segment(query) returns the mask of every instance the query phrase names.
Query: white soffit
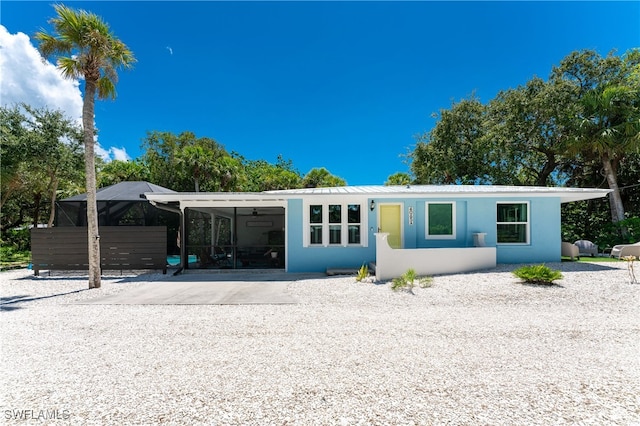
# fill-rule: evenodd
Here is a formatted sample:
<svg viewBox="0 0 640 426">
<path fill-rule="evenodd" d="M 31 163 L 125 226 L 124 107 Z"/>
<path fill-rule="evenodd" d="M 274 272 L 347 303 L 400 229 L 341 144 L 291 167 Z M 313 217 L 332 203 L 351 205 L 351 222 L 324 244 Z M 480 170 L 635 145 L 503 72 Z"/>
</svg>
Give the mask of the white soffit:
<svg viewBox="0 0 640 426">
<path fill-rule="evenodd" d="M 241 193 L 237 192 L 229 193 L 220 192 L 178 193 L 144 193 L 148 200 L 160 203 L 166 203 L 179 202 L 183 207 L 198 206 L 213 203 L 220 205 L 238 206 L 243 205 L 285 205 L 287 199 L 326 197 L 347 197 L 364 196 L 370 198 L 415 198 L 436 197 L 440 198 L 499 197 L 517 198 L 548 197 L 559 197 L 562 203 L 600 198 L 606 196 L 611 189 L 515 186 L 467 185 L 420 185 L 386 186 L 378 185 L 376 186 L 353 186 L 322 188 L 311 188 L 267 191 L 260 193 Z"/>
</svg>

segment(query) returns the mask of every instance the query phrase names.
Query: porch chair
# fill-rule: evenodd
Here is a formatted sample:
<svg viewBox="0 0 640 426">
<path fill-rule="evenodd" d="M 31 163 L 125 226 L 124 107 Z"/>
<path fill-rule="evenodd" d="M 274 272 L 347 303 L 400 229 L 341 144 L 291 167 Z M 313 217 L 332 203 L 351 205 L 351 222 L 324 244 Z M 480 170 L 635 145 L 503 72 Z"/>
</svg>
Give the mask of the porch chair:
<svg viewBox="0 0 640 426">
<path fill-rule="evenodd" d="M 578 246 L 574 244 L 567 242 L 562 242 L 561 247 L 561 256 L 566 257 L 570 257 L 572 261 L 575 258 L 579 259 L 580 254 L 580 250 Z"/>
<path fill-rule="evenodd" d="M 614 246 L 611 250 L 610 257 L 615 257 L 620 258 L 626 256 L 635 256 L 640 257 L 640 242 L 633 244 L 622 244 Z"/>
<path fill-rule="evenodd" d="M 598 246 L 592 242 L 587 240 L 579 240 L 574 243 L 579 249 L 579 255 L 581 256 L 585 255 L 589 255 L 593 257 L 598 255 Z"/>
</svg>

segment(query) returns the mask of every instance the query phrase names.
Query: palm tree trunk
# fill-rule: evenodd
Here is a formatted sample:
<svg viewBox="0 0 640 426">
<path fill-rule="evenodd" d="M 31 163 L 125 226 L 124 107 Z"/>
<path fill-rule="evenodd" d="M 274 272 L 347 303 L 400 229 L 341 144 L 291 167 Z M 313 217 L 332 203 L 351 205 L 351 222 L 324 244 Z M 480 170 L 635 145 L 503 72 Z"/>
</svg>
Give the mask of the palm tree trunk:
<svg viewBox="0 0 640 426">
<path fill-rule="evenodd" d="M 58 184 L 59 183 L 58 179 L 54 176 L 52 176 L 52 181 L 50 186 L 51 190 L 50 214 L 47 227 L 50 228 L 54 225 L 53 224 L 55 217 L 55 210 L 56 196 Z"/>
<path fill-rule="evenodd" d="M 85 167 L 87 199 L 88 256 L 89 268 L 89 288 L 99 288 L 101 284 L 100 255 L 100 248 L 96 192 L 96 178 L 94 150 L 94 115 L 96 86 L 96 82 L 89 78 L 85 84 L 85 92 L 83 102 L 83 127 L 85 151 Z"/>
<path fill-rule="evenodd" d="M 608 155 L 604 154 L 602 157 L 603 166 L 609 187 L 612 191 L 609 195 L 610 205 L 612 217 L 612 222 L 615 223 L 624 220 L 624 208 L 617 183 L 617 179 L 610 159 Z"/>
</svg>

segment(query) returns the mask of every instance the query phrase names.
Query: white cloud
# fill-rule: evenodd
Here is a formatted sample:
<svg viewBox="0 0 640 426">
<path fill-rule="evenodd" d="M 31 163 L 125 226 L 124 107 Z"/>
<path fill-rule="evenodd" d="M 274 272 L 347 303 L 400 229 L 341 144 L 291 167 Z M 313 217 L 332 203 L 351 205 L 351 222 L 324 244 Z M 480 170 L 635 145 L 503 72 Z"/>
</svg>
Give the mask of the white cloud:
<svg viewBox="0 0 640 426">
<path fill-rule="evenodd" d="M 124 148 L 111 147 L 107 149 L 104 148 L 97 143 L 95 146 L 95 154 L 106 162 L 109 162 L 113 160 L 129 161 L 131 158 L 126 151 L 126 149 Z"/>
<path fill-rule="evenodd" d="M 114 160 L 127 161 L 131 159 L 129 155 L 127 153 L 125 148 L 121 148 L 111 147 L 111 152 Z"/>
<path fill-rule="evenodd" d="M 10 34 L 4 26 L 0 24 L 0 105 L 10 107 L 15 104 L 24 103 L 36 108 L 45 108 L 53 110 L 60 110 L 69 118 L 77 121 L 81 125 L 83 99 L 79 81 L 64 79 L 54 64 L 48 61 L 43 61 L 40 54 L 32 44 L 29 37 L 25 33 Z M 125 160 L 130 159 L 125 149 L 112 147 L 105 149 L 96 143 L 95 150 L 97 155 L 107 161 L 114 159 Z"/>
<path fill-rule="evenodd" d="M 2 72 L 2 79 L 0 83 L 0 104 L 7 106 L 22 102 L 37 108 L 60 109 L 67 117 L 81 121 L 82 113 L 82 97 L 78 80 L 68 80 L 63 78 L 55 65 L 47 61 L 43 62 L 37 49 L 32 45 L 28 36 L 23 33 L 10 34 L 4 26 L 0 25 L 0 68 Z"/>
</svg>

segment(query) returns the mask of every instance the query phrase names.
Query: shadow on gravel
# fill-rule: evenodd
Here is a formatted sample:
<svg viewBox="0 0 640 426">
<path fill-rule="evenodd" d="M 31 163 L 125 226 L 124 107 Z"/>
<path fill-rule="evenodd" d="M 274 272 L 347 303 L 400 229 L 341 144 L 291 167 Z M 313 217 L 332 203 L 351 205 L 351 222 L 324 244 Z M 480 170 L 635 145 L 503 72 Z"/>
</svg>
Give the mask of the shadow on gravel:
<svg viewBox="0 0 640 426">
<path fill-rule="evenodd" d="M 620 262 L 595 263 L 579 262 L 551 262 L 547 263 L 541 262 L 532 262 L 534 263 L 512 264 L 500 264 L 495 268 L 483 271 L 479 271 L 478 273 L 485 272 L 511 272 L 514 270 L 526 265 L 531 265 L 544 263 L 547 266 L 553 269 L 557 269 L 563 272 L 587 272 L 608 271 L 619 270 L 623 267 L 625 267 L 624 263 Z"/>
<path fill-rule="evenodd" d="M 23 295 L 15 296 L 4 298 L 0 298 L 0 311 L 9 311 L 24 308 L 18 304 L 22 303 L 53 298 L 61 296 L 83 292 L 89 289 L 82 289 L 68 292 L 44 296 L 32 297 L 29 295 Z"/>
</svg>

